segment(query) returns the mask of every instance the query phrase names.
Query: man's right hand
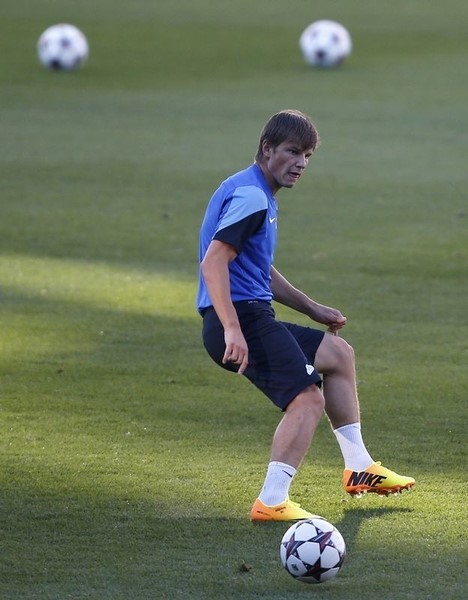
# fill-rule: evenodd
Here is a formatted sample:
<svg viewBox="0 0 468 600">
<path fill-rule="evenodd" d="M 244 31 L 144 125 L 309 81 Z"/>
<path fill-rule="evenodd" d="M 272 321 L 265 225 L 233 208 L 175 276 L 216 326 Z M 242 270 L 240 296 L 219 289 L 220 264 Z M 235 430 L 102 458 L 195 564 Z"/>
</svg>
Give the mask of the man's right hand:
<svg viewBox="0 0 468 600">
<path fill-rule="evenodd" d="M 231 362 L 235 364 L 239 365 L 238 374 L 242 375 L 244 372 L 248 364 L 248 347 L 243 334 L 240 328 L 236 327 L 231 329 L 226 329 L 224 335 L 226 348 L 223 359 L 223 363 Z"/>
</svg>

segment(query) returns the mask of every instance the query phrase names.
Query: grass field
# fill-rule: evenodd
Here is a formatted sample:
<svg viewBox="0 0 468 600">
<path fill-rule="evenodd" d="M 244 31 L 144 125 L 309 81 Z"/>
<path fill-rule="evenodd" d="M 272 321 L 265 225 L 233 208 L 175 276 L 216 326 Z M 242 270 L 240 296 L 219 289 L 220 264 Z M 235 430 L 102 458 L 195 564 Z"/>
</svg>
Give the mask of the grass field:
<svg viewBox="0 0 468 600">
<path fill-rule="evenodd" d="M 303 599 L 461 600 L 467 596 L 466 448 L 468 247 L 467 225 L 468 5 L 463 0 L 370 2 L 279 0 L 179 1 L 2 0 L 0 71 L 0 596 L 1 600 Z M 252 526 L 247 513 L 262 484 L 272 432 L 281 414 L 246 381 L 223 373 L 207 357 L 200 342 L 200 320 L 195 310 L 198 229 L 206 202 L 221 179 L 251 162 L 261 126 L 272 113 L 291 106 L 313 115 L 323 142 L 296 190 L 279 192 L 280 218 L 277 266 L 293 282 L 321 302 L 340 308 L 350 320 L 343 334 L 356 348 L 364 432 L 371 454 L 386 465 L 418 479 L 416 492 L 401 497 L 348 500 L 341 487 L 342 459 L 325 418 L 294 484 L 293 499 L 335 523 L 347 541 L 348 557 L 338 578 L 318 587 L 295 582 L 279 564 L 279 544 L 286 525 Z M 355 46 L 350 60 L 337 71 L 314 71 L 303 64 L 296 42 L 305 26 L 320 17 L 339 20 L 349 28 Z M 34 45 L 45 27 L 64 20 L 82 28 L 90 41 L 91 59 L 82 71 L 70 74 L 45 72 L 38 64 Z M 293 318 L 291 311 L 278 307 L 280 317 Z"/>
</svg>

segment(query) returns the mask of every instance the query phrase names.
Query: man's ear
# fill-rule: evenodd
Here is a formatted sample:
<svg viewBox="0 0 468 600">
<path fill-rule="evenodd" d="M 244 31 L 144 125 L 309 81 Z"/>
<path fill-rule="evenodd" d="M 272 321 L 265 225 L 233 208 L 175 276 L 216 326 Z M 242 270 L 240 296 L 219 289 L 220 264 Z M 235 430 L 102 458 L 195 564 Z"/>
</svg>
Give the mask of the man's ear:
<svg viewBox="0 0 468 600">
<path fill-rule="evenodd" d="M 262 148 L 263 155 L 268 158 L 270 157 L 271 153 L 271 147 L 268 141 L 265 140 L 263 143 Z"/>
</svg>

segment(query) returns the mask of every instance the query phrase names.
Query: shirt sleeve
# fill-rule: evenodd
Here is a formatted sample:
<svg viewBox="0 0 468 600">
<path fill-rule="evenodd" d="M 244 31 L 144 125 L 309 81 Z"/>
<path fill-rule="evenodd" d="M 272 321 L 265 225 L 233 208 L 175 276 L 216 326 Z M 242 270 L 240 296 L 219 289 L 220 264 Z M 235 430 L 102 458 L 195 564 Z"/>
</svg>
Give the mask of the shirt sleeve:
<svg viewBox="0 0 468 600">
<path fill-rule="evenodd" d="M 268 205 L 268 201 L 264 192 L 259 188 L 255 186 L 243 186 L 235 190 L 231 198 L 226 201 L 215 233 L 213 239 L 227 243 L 235 247 L 239 255 L 248 239 L 258 231 L 265 221 Z"/>
</svg>

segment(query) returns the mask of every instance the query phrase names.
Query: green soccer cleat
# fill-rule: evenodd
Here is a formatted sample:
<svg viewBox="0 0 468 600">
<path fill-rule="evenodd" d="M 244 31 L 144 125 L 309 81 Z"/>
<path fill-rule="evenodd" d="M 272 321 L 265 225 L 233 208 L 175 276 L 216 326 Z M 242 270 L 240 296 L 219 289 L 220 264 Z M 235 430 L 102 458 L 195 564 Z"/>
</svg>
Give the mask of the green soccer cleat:
<svg viewBox="0 0 468 600">
<path fill-rule="evenodd" d="M 410 477 L 402 476 L 382 466 L 380 462 L 375 462 L 363 471 L 358 472 L 346 468 L 343 473 L 343 484 L 346 492 L 353 496 L 359 497 L 364 493 L 372 492 L 381 495 L 398 494 L 405 490 L 408 491 L 413 489 L 415 485 L 415 480 Z"/>
<path fill-rule="evenodd" d="M 252 507 L 250 514 L 251 521 L 295 521 L 312 518 L 316 516 L 301 508 L 300 505 L 288 499 L 281 503 L 273 506 L 266 506 L 261 500 L 257 498 Z"/>
</svg>

